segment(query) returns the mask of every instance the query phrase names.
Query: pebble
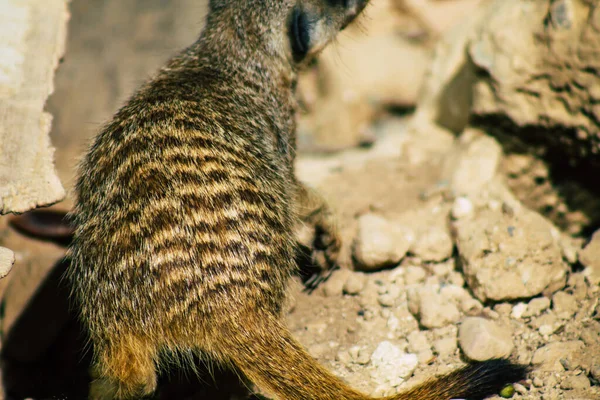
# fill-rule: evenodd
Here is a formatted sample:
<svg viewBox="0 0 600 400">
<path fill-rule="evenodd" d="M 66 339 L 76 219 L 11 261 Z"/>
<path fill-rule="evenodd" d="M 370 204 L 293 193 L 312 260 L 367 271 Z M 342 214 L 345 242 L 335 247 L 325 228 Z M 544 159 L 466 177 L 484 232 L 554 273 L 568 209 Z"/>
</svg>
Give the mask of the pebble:
<svg viewBox="0 0 600 400">
<path fill-rule="evenodd" d="M 527 304 L 527 308 L 522 316 L 527 317 L 539 316 L 541 314 L 550 307 L 550 300 L 546 297 L 538 297 L 533 299 Z"/>
<path fill-rule="evenodd" d="M 472 360 L 479 361 L 505 357 L 509 355 L 514 347 L 510 331 L 506 328 L 493 321 L 478 317 L 469 317 L 464 319 L 459 328 L 458 340 L 461 348 L 467 357 Z"/>
<path fill-rule="evenodd" d="M 426 271 L 422 267 L 414 266 L 409 266 L 405 268 L 405 279 L 406 285 L 412 285 L 420 283 L 424 281 L 427 275 Z"/>
<path fill-rule="evenodd" d="M 541 325 L 538 329 L 539 333 L 544 336 L 548 336 L 554 332 L 554 330 L 552 326 L 550 325 L 544 324 L 546 325 Z"/>
<path fill-rule="evenodd" d="M 381 306 L 386 307 L 390 307 L 394 306 L 395 302 L 395 298 L 392 295 L 385 293 L 378 296 L 378 301 Z"/>
<path fill-rule="evenodd" d="M 445 338 L 439 339 L 433 342 L 433 348 L 438 355 L 443 358 L 450 356 L 454 354 L 457 348 L 457 343 L 456 338 L 452 337 Z"/>
<path fill-rule="evenodd" d="M 523 316 L 527 309 L 527 304 L 521 302 L 512 307 L 511 316 L 511 317 L 515 319 L 519 319 Z"/>
<path fill-rule="evenodd" d="M 414 353 L 418 353 L 424 350 L 430 350 L 430 345 L 427 338 L 425 332 L 419 331 L 414 331 L 409 334 L 407 338 L 408 342 L 408 350 Z"/>
<path fill-rule="evenodd" d="M 438 226 L 433 226 L 419 235 L 411 247 L 410 252 L 425 261 L 437 261 L 437 262 L 445 260 L 452 256 L 454 245 L 453 241 L 448 231 L 442 227 Z"/>
<path fill-rule="evenodd" d="M 483 305 L 477 300 L 473 298 L 469 297 L 462 299 L 460 303 L 460 308 L 464 314 L 471 316 L 474 316 L 478 314 L 482 311 L 483 307 Z"/>
<path fill-rule="evenodd" d="M 0 247 L 0 279 L 5 277 L 11 271 L 12 267 L 15 262 L 15 256 L 14 252 L 4 247 Z"/>
<path fill-rule="evenodd" d="M 590 382 L 586 375 L 581 374 L 576 376 L 570 376 L 562 380 L 560 384 L 561 388 L 566 390 L 581 389 L 586 389 L 590 388 Z"/>
<path fill-rule="evenodd" d="M 364 289 L 366 282 L 366 276 L 361 273 L 354 273 L 350 275 L 346 281 L 343 286 L 343 292 L 350 295 L 356 295 L 360 293 Z"/>
<path fill-rule="evenodd" d="M 577 302 L 574 296 L 564 292 L 557 292 L 552 299 L 553 308 L 556 313 L 560 318 L 567 319 L 574 315 L 578 308 Z"/>
<path fill-rule="evenodd" d="M 386 384 L 393 387 L 399 386 L 404 380 L 412 375 L 418 364 L 418 359 L 417 355 L 404 353 L 401 348 L 387 341 L 383 341 L 378 346 L 371 356 L 370 359 L 372 365 L 375 369 L 372 373 L 373 380 L 380 384 Z"/>
<path fill-rule="evenodd" d="M 354 273 L 348 269 L 342 268 L 337 271 L 331 275 L 329 279 L 324 283 L 323 288 L 323 292 L 326 297 L 331 297 L 340 296 L 343 292 L 343 288 L 345 283 L 348 279 Z"/>
<path fill-rule="evenodd" d="M 469 198 L 465 197 L 457 197 L 454 201 L 451 211 L 451 217 L 456 220 L 466 218 L 472 217 L 474 210 L 473 204 Z"/>
<path fill-rule="evenodd" d="M 360 217 L 358 221 L 358 230 L 357 235 L 353 243 L 353 254 L 359 268 L 368 271 L 376 270 L 399 263 L 406 254 L 408 250 L 414 241 L 414 234 L 407 228 L 403 226 L 394 224 L 382 217 L 374 214 L 365 214 Z"/>
<path fill-rule="evenodd" d="M 454 303 L 450 302 L 438 293 L 425 290 L 420 293 L 419 298 L 418 314 L 421 325 L 429 329 L 442 327 L 447 325 L 456 323 L 460 318 L 460 313 L 457 307 Z"/>
</svg>

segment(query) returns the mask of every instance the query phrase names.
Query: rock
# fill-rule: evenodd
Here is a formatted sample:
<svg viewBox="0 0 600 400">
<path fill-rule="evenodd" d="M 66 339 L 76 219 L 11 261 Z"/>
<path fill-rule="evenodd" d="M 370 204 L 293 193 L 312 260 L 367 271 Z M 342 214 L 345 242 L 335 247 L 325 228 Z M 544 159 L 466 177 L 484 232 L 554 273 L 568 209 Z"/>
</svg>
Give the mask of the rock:
<svg viewBox="0 0 600 400">
<path fill-rule="evenodd" d="M 414 353 L 418 353 L 424 350 L 430 350 L 430 345 L 428 341 L 425 333 L 421 331 L 414 331 L 409 334 L 407 338 L 408 342 L 408 350 Z"/>
<path fill-rule="evenodd" d="M 554 342 L 538 349 L 534 353 L 532 359 L 531 364 L 538 367 L 540 371 L 563 371 L 564 369 L 560 362 L 561 359 L 566 358 L 581 349 L 585 344 L 581 341 L 569 341 L 565 342 Z"/>
<path fill-rule="evenodd" d="M 468 129 L 458 139 L 453 149 L 446 156 L 443 167 L 443 179 L 449 182 L 452 193 L 458 196 L 464 196 L 475 197 L 479 196 L 484 186 L 493 180 L 496 174 L 498 166 L 502 153 L 501 145 L 494 139 L 485 135 L 480 131 L 472 129 Z"/>
<path fill-rule="evenodd" d="M 430 363 L 434 358 L 433 352 L 429 349 L 427 349 L 420 351 L 417 355 L 417 356 L 419 363 L 425 365 Z"/>
<path fill-rule="evenodd" d="M 451 237 L 447 230 L 437 226 L 433 226 L 418 235 L 416 240 L 410 248 L 411 253 L 419 257 L 424 261 L 435 261 L 439 262 L 447 259 L 452 256 L 454 245 Z"/>
<path fill-rule="evenodd" d="M 458 252 L 462 261 L 465 280 L 477 298 L 483 302 L 489 300 L 499 301 L 512 300 L 536 296 L 546 290 L 555 289 L 565 283 L 567 265 L 563 260 L 561 250 L 552 233 L 556 228 L 543 217 L 536 213 L 524 208 L 511 217 L 497 210 L 481 210 L 477 219 L 453 221 L 453 229 Z M 495 186 L 500 191 L 505 190 Z"/>
<path fill-rule="evenodd" d="M 338 296 L 342 295 L 345 283 L 353 273 L 353 272 L 347 269 L 342 268 L 337 271 L 335 271 L 325 283 L 323 286 L 323 289 L 325 296 L 330 297 Z"/>
<path fill-rule="evenodd" d="M 386 307 L 390 307 L 394 306 L 395 302 L 395 298 L 392 295 L 385 293 L 378 296 L 378 301 L 381 306 Z"/>
<path fill-rule="evenodd" d="M 414 240 L 414 236 L 408 228 L 398 225 L 393 224 L 382 217 L 372 214 L 364 214 L 359 219 L 357 236 L 353 244 L 353 252 L 354 258 L 358 267 L 365 270 L 376 270 L 399 263 L 407 252 Z"/>
<path fill-rule="evenodd" d="M 409 291 L 409 309 L 424 327 L 430 329 L 443 327 L 450 324 L 456 323 L 460 318 L 460 313 L 456 305 L 451 301 L 442 296 L 436 289 L 430 287 L 426 287 L 415 291 Z"/>
<path fill-rule="evenodd" d="M 586 273 L 588 279 L 592 285 L 596 285 L 600 284 L 600 229 L 593 234 L 593 235 L 590 241 L 579 254 L 579 260 L 588 270 Z"/>
<path fill-rule="evenodd" d="M 550 300 L 546 297 L 533 298 L 527 305 L 527 308 L 523 314 L 523 317 L 527 317 L 538 316 L 544 311 L 550 307 Z"/>
<path fill-rule="evenodd" d="M 454 201 L 451 211 L 451 217 L 454 219 L 460 219 L 472 217 L 474 211 L 474 207 L 472 202 L 469 198 L 465 197 L 457 197 Z"/>
<path fill-rule="evenodd" d="M 567 319 L 574 315 L 577 310 L 578 306 L 576 301 L 573 295 L 568 294 L 564 292 L 558 292 L 552 297 L 553 308 L 556 313 L 560 318 Z"/>
<path fill-rule="evenodd" d="M 366 278 L 364 274 L 360 273 L 352 273 L 348 278 L 344 284 L 343 288 L 343 292 L 350 295 L 357 295 L 362 291 L 365 286 L 366 282 Z"/>
<path fill-rule="evenodd" d="M 453 355 L 457 348 L 457 339 L 452 337 L 448 337 L 437 340 L 433 342 L 433 348 L 438 355 L 443 358 Z"/>
<path fill-rule="evenodd" d="M 4 247 L 0 247 L 0 279 L 5 277 L 10 271 L 15 261 L 15 257 L 14 253 L 10 250 Z"/>
<path fill-rule="evenodd" d="M 406 354 L 397 346 L 387 341 L 383 341 L 378 346 L 371 356 L 371 363 L 375 369 L 372 374 L 374 381 L 380 384 L 387 384 L 388 386 L 397 387 L 407 378 L 411 376 L 418 364 L 418 357 L 414 354 Z"/>
<path fill-rule="evenodd" d="M 562 380 L 560 386 L 561 388 L 566 390 L 581 389 L 588 389 L 591 385 L 589 380 L 587 376 L 583 375 L 570 376 Z"/>
<path fill-rule="evenodd" d="M 600 31 L 597 27 L 598 9 L 592 1 L 541 0 L 533 2 L 526 0 L 494 0 L 488 2 L 449 32 L 436 46 L 434 59 L 422 87 L 415 117 L 420 120 L 435 121 L 445 128 L 460 132 L 470 122 L 486 130 L 493 130 L 506 137 L 509 142 L 517 140 L 554 150 L 545 152 L 558 154 L 562 161 L 584 162 L 598 165 L 600 161 L 600 134 L 597 128 L 600 117 L 600 110 L 596 105 L 600 99 L 600 77 L 590 71 L 600 70 L 600 62 L 594 51 L 600 46 Z M 530 134 L 533 128 L 537 134 Z"/>
<path fill-rule="evenodd" d="M 518 319 L 522 317 L 527 309 L 527 305 L 524 303 L 519 303 L 513 307 L 512 308 L 511 313 L 511 317 L 515 319 Z"/>
<path fill-rule="evenodd" d="M 424 281 L 427 274 L 424 268 L 415 266 L 410 266 L 405 268 L 405 281 L 406 285 L 412 285 L 420 283 Z"/>
<path fill-rule="evenodd" d="M 459 328 L 458 340 L 461 348 L 467 357 L 472 360 L 481 361 L 497 358 L 507 357 L 511 353 L 514 346 L 512 340 L 511 333 L 507 328 L 503 327 L 492 321 L 477 317 L 469 317 L 464 319 Z"/>
</svg>

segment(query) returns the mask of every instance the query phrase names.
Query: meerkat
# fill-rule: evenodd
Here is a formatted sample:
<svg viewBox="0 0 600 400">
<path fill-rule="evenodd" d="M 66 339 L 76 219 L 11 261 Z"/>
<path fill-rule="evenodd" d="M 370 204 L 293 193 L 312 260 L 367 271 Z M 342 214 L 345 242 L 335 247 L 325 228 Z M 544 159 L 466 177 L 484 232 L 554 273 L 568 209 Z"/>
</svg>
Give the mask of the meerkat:
<svg viewBox="0 0 600 400">
<path fill-rule="evenodd" d="M 315 226 L 315 251 L 321 254 L 323 273 L 335 266 L 340 243 L 328 206 L 315 192 L 306 188 L 294 177 L 296 104 L 294 94 L 297 72 L 363 10 L 369 0 L 210 0 L 205 28 L 196 42 L 170 61 L 124 105 L 98 135 L 81 163 L 76 187 L 77 201 L 72 214 L 75 230 L 66 256 L 72 261 L 66 274 L 75 306 L 94 348 L 93 379 L 88 396 L 92 399 L 136 399 L 154 393 L 162 354 L 197 354 L 206 360 L 230 367 L 266 393 L 279 399 L 296 400 L 370 399 L 349 386 L 310 357 L 282 322 L 282 310 L 288 282 L 296 270 L 294 228 L 300 220 Z M 386 400 L 480 398 L 499 390 L 506 383 L 521 379 L 524 369 L 503 359 L 470 365 Z"/>
</svg>

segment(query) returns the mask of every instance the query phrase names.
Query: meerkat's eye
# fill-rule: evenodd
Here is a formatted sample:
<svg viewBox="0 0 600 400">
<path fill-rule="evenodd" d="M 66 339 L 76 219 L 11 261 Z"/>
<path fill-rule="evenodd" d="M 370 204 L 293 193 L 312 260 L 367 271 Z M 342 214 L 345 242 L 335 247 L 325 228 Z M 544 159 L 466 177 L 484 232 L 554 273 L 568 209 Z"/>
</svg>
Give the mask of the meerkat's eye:
<svg viewBox="0 0 600 400">
<path fill-rule="evenodd" d="M 294 8 L 291 17 L 289 29 L 289 36 L 294 57 L 296 61 L 300 61 L 306 56 L 310 49 L 310 36 L 311 22 L 306 13 L 298 8 Z"/>
</svg>

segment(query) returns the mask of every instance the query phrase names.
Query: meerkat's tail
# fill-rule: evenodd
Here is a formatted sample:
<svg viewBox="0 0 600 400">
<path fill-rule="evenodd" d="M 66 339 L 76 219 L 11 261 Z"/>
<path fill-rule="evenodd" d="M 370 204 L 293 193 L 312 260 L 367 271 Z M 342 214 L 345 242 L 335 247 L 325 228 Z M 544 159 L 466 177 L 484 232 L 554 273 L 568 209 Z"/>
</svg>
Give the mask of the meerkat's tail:
<svg viewBox="0 0 600 400">
<path fill-rule="evenodd" d="M 20 215 L 15 215 L 10 217 L 9 222 L 10 226 L 19 232 L 37 239 L 55 242 L 65 246 L 70 244 L 73 238 L 74 232 L 74 227 L 69 223 L 67 213 L 68 212 L 50 209 L 36 209 Z"/>
<path fill-rule="evenodd" d="M 265 328 L 241 333 L 230 346 L 227 352 L 230 359 L 246 376 L 250 381 L 269 394 L 287 400 L 367 400 L 372 398 L 353 389 L 314 360 L 291 335 L 288 329 L 274 318 L 265 317 L 259 325 L 248 324 L 247 326 L 261 326 Z M 402 393 L 384 398 L 384 400 L 421 400 L 480 399 L 499 392 L 506 384 L 523 379 L 526 369 L 515 365 L 506 360 L 493 360 L 468 366 L 440 378 L 426 382 L 419 386 Z"/>
</svg>

